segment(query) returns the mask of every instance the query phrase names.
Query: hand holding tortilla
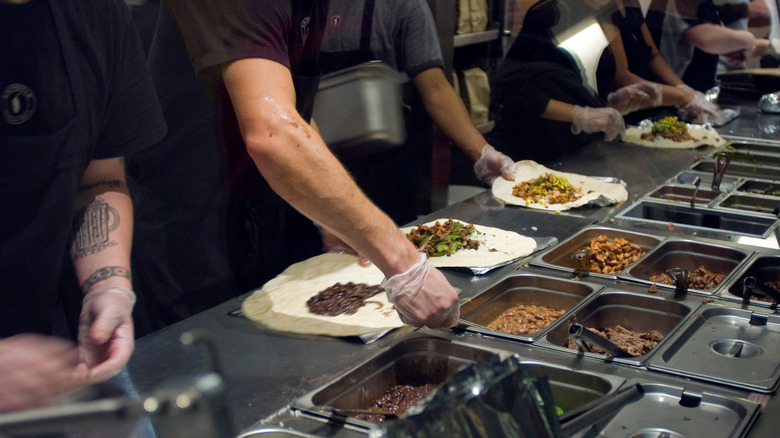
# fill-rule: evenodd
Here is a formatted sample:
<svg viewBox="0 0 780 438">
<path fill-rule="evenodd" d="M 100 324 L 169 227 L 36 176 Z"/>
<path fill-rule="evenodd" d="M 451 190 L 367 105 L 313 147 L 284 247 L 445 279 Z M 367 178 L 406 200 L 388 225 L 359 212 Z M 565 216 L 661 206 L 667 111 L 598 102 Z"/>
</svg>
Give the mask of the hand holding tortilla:
<svg viewBox="0 0 780 438">
<path fill-rule="evenodd" d="M 622 202 L 628 199 L 628 192 L 621 184 L 604 182 L 597 179 L 571 173 L 555 171 L 530 160 L 516 162 L 514 167 L 515 181 L 510 181 L 500 177 L 495 180 L 492 187 L 492 193 L 494 197 L 508 204 L 543 210 L 561 211 L 590 204 L 595 204 L 600 206 Z"/>
<path fill-rule="evenodd" d="M 413 227 L 406 227 L 401 229 L 419 250 L 427 253 L 429 262 L 433 267 L 460 267 L 475 268 L 490 267 L 518 259 L 532 253 L 536 246 L 536 240 L 517 233 L 483 225 L 471 224 L 451 219 L 443 218 Z"/>
<path fill-rule="evenodd" d="M 642 121 L 638 127 L 629 127 L 623 135 L 622 141 L 650 147 L 681 149 L 693 149 L 704 145 L 721 146 L 727 142 L 713 129 L 702 125 L 695 125 L 682 122 L 675 117 L 665 117 L 654 122 L 647 120 Z"/>
</svg>

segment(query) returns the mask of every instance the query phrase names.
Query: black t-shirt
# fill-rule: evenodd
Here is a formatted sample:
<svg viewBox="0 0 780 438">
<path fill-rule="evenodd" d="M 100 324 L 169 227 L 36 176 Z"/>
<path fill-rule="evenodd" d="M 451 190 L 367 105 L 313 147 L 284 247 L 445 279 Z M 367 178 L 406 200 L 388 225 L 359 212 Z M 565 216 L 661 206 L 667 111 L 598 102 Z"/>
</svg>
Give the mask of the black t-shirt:
<svg viewBox="0 0 780 438">
<path fill-rule="evenodd" d="M 3 66 L 0 75 L 0 105 L 4 113 L 14 114 L 12 126 L 5 126 L 0 135 L 0 298 L 0 337 L 24 331 L 50 332 L 62 270 L 73 220 L 76 197 L 83 172 L 91 160 L 123 156 L 150 146 L 165 134 L 165 126 L 140 45 L 127 5 L 121 0 L 34 0 L 26 5 L 4 5 L 0 12 L 4 18 L 14 17 L 29 25 L 33 40 L 25 48 L 15 25 L 0 24 L 0 54 Z"/>
</svg>

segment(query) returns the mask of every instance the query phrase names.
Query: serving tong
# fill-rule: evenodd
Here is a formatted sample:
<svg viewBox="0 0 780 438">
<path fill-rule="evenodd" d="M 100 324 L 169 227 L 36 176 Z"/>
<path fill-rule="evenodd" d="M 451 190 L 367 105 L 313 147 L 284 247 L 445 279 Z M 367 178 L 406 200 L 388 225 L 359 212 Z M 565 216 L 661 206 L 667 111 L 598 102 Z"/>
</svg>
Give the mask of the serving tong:
<svg viewBox="0 0 780 438">
<path fill-rule="evenodd" d="M 572 254 L 571 258 L 574 264 L 574 269 L 577 274 L 582 275 L 588 275 L 590 272 L 590 263 L 593 256 L 592 251 L 585 249 Z"/>
<path fill-rule="evenodd" d="M 727 154 L 723 153 L 719 153 L 715 158 L 715 162 L 713 178 L 711 189 L 714 191 L 719 192 L 721 183 L 727 169 L 730 163 L 731 159 Z"/>
<path fill-rule="evenodd" d="M 577 323 L 572 323 L 569 328 L 569 337 L 577 346 L 579 351 L 584 352 L 593 352 L 586 343 L 586 342 L 594 345 L 604 350 L 613 357 L 624 358 L 629 358 L 634 356 L 632 355 L 620 347 L 610 341 L 599 335 L 590 331 L 581 324 Z"/>
<path fill-rule="evenodd" d="M 761 295 L 773 300 L 776 304 L 780 303 L 780 292 L 777 291 L 763 282 L 752 276 L 744 277 L 743 284 L 743 301 L 747 303 L 750 301 L 750 295 Z"/>
<path fill-rule="evenodd" d="M 688 289 L 689 285 L 689 271 L 685 269 L 681 268 L 670 268 L 664 272 L 675 282 L 675 293 L 686 293 Z"/>
<path fill-rule="evenodd" d="M 561 415 L 559 419 L 563 436 L 573 436 L 575 432 L 595 424 L 614 413 L 623 406 L 634 401 L 642 396 L 644 392 L 644 388 L 639 384 L 634 384 L 584 404 Z"/>
</svg>

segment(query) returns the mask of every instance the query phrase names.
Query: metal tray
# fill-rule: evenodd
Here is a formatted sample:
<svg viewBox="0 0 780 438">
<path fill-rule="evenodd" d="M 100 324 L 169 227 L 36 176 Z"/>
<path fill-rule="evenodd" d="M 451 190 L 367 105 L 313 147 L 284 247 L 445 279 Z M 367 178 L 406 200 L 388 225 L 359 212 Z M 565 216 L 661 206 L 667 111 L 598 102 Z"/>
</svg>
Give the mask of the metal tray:
<svg viewBox="0 0 780 438">
<path fill-rule="evenodd" d="M 574 436 L 622 438 L 696 438 L 700 437 L 715 438 L 735 438 L 744 437 L 760 412 L 760 407 L 757 403 L 740 398 L 730 397 L 712 392 L 691 393 L 681 387 L 655 383 L 648 383 L 637 380 L 645 392 L 640 398 L 623 406 L 611 417 L 598 424 L 592 429 L 580 433 Z"/>
<path fill-rule="evenodd" d="M 699 266 L 703 266 L 710 271 L 725 274 L 725 278 L 716 288 L 708 289 L 698 289 L 688 288 L 687 292 L 709 295 L 713 294 L 725 285 L 731 277 L 754 252 L 724 246 L 670 237 L 649 253 L 641 260 L 619 274 L 620 279 L 648 284 L 652 284 L 650 277 L 664 272 L 669 269 L 678 268 L 684 269 L 690 272 L 696 270 Z M 661 283 L 654 283 L 661 288 L 675 290 L 675 286 Z"/>
<path fill-rule="evenodd" d="M 780 210 L 780 197 L 765 196 L 757 195 L 731 194 L 717 204 L 720 207 L 747 211 L 753 213 L 765 214 L 774 216 L 776 211 Z"/>
<path fill-rule="evenodd" d="M 702 189 L 697 190 L 692 187 L 673 185 L 664 185 L 647 195 L 649 198 L 662 200 L 670 202 L 677 202 L 689 204 L 694 193 L 696 194 L 694 201 L 696 205 L 706 205 L 720 196 L 721 192 Z"/>
<path fill-rule="evenodd" d="M 694 187 L 692 183 L 695 177 L 699 177 L 701 179 L 700 188 L 704 189 L 711 187 L 713 179 L 713 171 L 705 172 L 687 170 L 680 173 L 669 181 L 673 184 L 683 184 L 690 187 Z M 741 180 L 741 178 L 725 175 L 722 180 L 720 186 L 721 190 L 728 190 L 731 188 Z"/>
<path fill-rule="evenodd" d="M 749 141 L 731 141 L 728 145 L 738 151 L 742 152 L 780 154 L 780 143 L 776 142 L 759 142 L 752 139 Z"/>
<path fill-rule="evenodd" d="M 746 277 L 751 276 L 763 282 L 776 281 L 780 276 L 780 255 L 757 255 L 748 261 L 739 274 L 734 276 L 721 291 L 718 296 L 728 301 L 743 301 L 743 282 Z M 757 300 L 753 299 L 749 304 L 760 306 L 776 308 L 776 304 L 770 301 Z"/>
<path fill-rule="evenodd" d="M 775 390 L 780 376 L 780 334 L 780 316 L 754 306 L 742 308 L 724 303 L 703 304 L 693 317 L 661 348 L 648 360 L 647 367 L 651 369 L 741 388 L 768 393 Z"/>
<path fill-rule="evenodd" d="M 384 395 L 386 389 L 396 385 L 442 384 L 458 371 L 466 366 L 486 359 L 497 354 L 496 352 L 431 336 L 412 335 L 395 344 L 373 358 L 358 366 L 333 382 L 315 390 L 291 402 L 291 407 L 331 417 L 337 409 L 361 409 L 369 407 L 379 398 Z M 350 416 L 346 421 L 357 425 L 369 425 L 370 423 Z"/>
<path fill-rule="evenodd" d="M 656 294 L 648 295 L 624 291 L 605 289 L 594 298 L 571 313 L 567 319 L 558 323 L 546 336 L 533 344 L 536 345 L 604 361 L 636 366 L 642 366 L 655 350 L 667 342 L 670 336 L 700 305 L 700 299 L 684 296 L 675 298 L 672 293 L 660 289 Z M 644 332 L 650 330 L 657 330 L 665 336 L 649 353 L 639 357 L 625 358 L 609 357 L 605 355 L 577 350 L 568 348 L 569 328 L 572 323 L 579 323 L 586 327 L 595 328 L 612 327 L 619 325 L 631 330 Z"/>
<path fill-rule="evenodd" d="M 748 177 L 768 179 L 777 179 L 780 174 L 780 167 L 765 166 L 748 164 L 747 163 L 731 162 L 725 174 L 732 177 L 736 176 L 743 177 Z M 693 165 L 691 169 L 696 171 L 713 174 L 715 169 L 715 163 L 712 161 L 701 161 Z"/>
<path fill-rule="evenodd" d="M 740 192 L 770 196 L 780 197 L 780 182 L 778 182 L 767 180 L 744 180 L 737 186 L 736 190 Z"/>
<path fill-rule="evenodd" d="M 579 271 L 575 262 L 572 258 L 576 253 L 589 245 L 591 241 L 601 235 L 605 235 L 611 240 L 617 237 L 625 238 L 631 243 L 638 245 L 646 253 L 656 246 L 661 242 L 662 237 L 649 234 L 634 232 L 599 226 L 590 226 L 585 228 L 578 233 L 547 251 L 539 255 L 529 262 L 533 266 L 575 273 L 580 276 L 590 275 L 599 278 L 616 279 L 618 274 L 605 274 Z"/>
<path fill-rule="evenodd" d="M 763 239 L 769 237 L 777 226 L 778 218 L 768 215 L 753 215 L 743 212 L 731 211 L 720 209 L 696 207 L 692 208 L 686 205 L 675 205 L 643 199 L 635 203 L 620 213 L 615 217 L 629 220 L 657 224 L 661 226 L 667 226 L 671 223 L 675 228 L 680 227 L 693 230 L 703 230 L 713 234 L 721 235 L 725 238 L 736 235 L 740 235 Z"/>
<path fill-rule="evenodd" d="M 467 302 L 461 305 L 461 321 L 468 330 L 518 341 L 531 342 L 547 333 L 555 326 L 555 321 L 540 331 L 526 334 L 510 334 L 488 329 L 488 325 L 507 309 L 523 304 L 530 304 L 568 310 L 559 319 L 565 319 L 572 310 L 605 286 L 596 284 L 555 278 L 529 273 L 509 276 Z"/>
</svg>

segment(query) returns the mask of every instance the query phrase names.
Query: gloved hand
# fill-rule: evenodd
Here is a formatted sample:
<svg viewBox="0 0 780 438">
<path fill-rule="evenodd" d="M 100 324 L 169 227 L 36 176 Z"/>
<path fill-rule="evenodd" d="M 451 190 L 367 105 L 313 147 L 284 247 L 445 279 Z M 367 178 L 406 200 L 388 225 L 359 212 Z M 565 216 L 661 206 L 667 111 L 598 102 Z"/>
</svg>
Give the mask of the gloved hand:
<svg viewBox="0 0 780 438">
<path fill-rule="evenodd" d="M 359 256 L 358 263 L 363 266 L 367 266 L 371 264 L 369 259 L 359 254 L 350 246 L 341 239 L 323 227 L 316 223 L 314 223 L 315 227 L 319 230 L 321 237 L 323 251 L 327 253 L 345 253 Z"/>
<path fill-rule="evenodd" d="M 661 105 L 663 99 L 662 88 L 661 84 L 650 82 L 639 82 L 621 88 L 609 94 L 607 99 L 609 106 L 614 108 L 624 115 L 642 109 L 653 108 Z"/>
<path fill-rule="evenodd" d="M 62 395 L 87 384 L 86 371 L 82 368 L 78 368 L 78 351 L 75 344 L 65 339 L 35 334 L 21 334 L 0 340 L 0 412 L 33 408 L 46 406 L 62 402 Z"/>
<path fill-rule="evenodd" d="M 575 106 L 572 112 L 573 123 L 571 129 L 573 134 L 578 134 L 581 132 L 591 133 L 598 132 L 604 132 L 605 136 L 605 140 L 610 141 L 616 138 L 619 134 L 625 130 L 625 124 L 621 114 L 616 109 L 609 107 L 598 108 Z"/>
<path fill-rule="evenodd" d="M 498 176 L 501 176 L 508 180 L 514 180 L 513 168 L 514 162 L 510 157 L 498 151 L 487 143 L 482 149 L 481 156 L 474 164 L 474 170 L 477 177 L 487 185 L 491 185 Z"/>
<path fill-rule="evenodd" d="M 459 313 L 458 295 L 454 288 L 449 284 L 443 274 L 429 264 L 425 253 L 420 253 L 420 260 L 405 272 L 386 279 L 381 285 L 385 289 L 388 299 L 395 307 L 402 321 L 417 326 L 427 326 L 431 328 L 446 327 L 451 327 L 457 324 Z"/>
<path fill-rule="evenodd" d="M 90 291 L 83 297 L 78 333 L 78 343 L 81 364 L 86 365 L 88 376 L 93 382 L 103 381 L 119 373 L 126 364 L 134 348 L 134 340 L 132 312 L 136 297 L 132 290 L 119 286 L 103 286 Z"/>
<path fill-rule="evenodd" d="M 692 100 L 681 108 L 686 113 L 684 119 L 688 120 L 694 123 L 698 123 L 702 124 L 710 121 L 717 122 L 721 117 L 719 106 L 707 100 L 702 92 L 695 92 Z"/>
</svg>

